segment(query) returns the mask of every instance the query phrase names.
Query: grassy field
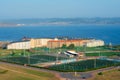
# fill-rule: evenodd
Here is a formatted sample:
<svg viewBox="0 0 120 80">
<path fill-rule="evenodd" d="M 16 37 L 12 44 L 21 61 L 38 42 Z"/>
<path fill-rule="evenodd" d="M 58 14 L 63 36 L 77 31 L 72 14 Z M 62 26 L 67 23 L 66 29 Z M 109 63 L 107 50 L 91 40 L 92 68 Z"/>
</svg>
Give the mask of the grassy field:
<svg viewBox="0 0 120 80">
<path fill-rule="evenodd" d="M 60 80 L 54 76 L 54 75 L 50 73 L 37 71 L 24 68 L 20 68 L 19 66 L 19 68 L 14 66 L 2 64 L 0 64 L 0 80 Z"/>
<path fill-rule="evenodd" d="M 107 47 L 103 46 L 104 47 L 76 47 L 75 50 L 78 51 L 108 51 L 109 49 L 109 51 L 111 50 Z"/>
<path fill-rule="evenodd" d="M 120 52 L 100 52 L 96 53 L 86 53 L 86 56 L 111 56 L 120 55 Z"/>
<path fill-rule="evenodd" d="M 93 78 L 87 80 L 120 80 L 120 71 L 116 70 L 110 70 L 112 71 L 103 72 L 103 75 L 98 75 L 98 74 L 93 77 Z"/>
<path fill-rule="evenodd" d="M 23 52 L 24 54 L 24 50 L 12 50 L 4 49 L 0 49 L 0 56 L 17 56 L 22 55 Z M 28 51 L 25 51 L 26 56 L 28 53 Z M 13 53 L 14 53 L 14 54 L 13 55 Z"/>
</svg>

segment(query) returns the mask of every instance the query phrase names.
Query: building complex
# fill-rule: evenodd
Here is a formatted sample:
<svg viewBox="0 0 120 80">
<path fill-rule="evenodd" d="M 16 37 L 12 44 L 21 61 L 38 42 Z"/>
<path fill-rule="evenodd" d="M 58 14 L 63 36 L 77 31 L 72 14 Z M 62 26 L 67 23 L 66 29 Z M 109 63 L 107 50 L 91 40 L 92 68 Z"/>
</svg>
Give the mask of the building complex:
<svg viewBox="0 0 120 80">
<path fill-rule="evenodd" d="M 33 38 L 29 39 L 26 39 L 28 40 L 24 39 L 21 41 L 16 42 L 12 42 L 7 45 L 7 49 L 28 49 L 38 47 L 43 47 L 54 48 L 58 48 L 63 46 L 64 45 L 69 46 L 70 44 L 74 44 L 74 46 L 82 46 L 91 47 L 104 46 L 104 41 L 100 40 L 88 39 L 59 39 L 55 38 L 57 39 L 43 38 Z"/>
</svg>

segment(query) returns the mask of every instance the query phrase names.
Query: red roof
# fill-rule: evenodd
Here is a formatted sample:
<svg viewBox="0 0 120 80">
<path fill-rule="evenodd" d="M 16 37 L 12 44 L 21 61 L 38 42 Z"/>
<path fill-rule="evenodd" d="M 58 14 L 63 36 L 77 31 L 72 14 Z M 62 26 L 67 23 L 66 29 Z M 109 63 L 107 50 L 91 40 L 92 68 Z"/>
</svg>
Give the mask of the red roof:
<svg viewBox="0 0 120 80">
<path fill-rule="evenodd" d="M 49 41 L 47 42 L 73 42 L 82 41 L 84 40 L 51 40 Z"/>
</svg>

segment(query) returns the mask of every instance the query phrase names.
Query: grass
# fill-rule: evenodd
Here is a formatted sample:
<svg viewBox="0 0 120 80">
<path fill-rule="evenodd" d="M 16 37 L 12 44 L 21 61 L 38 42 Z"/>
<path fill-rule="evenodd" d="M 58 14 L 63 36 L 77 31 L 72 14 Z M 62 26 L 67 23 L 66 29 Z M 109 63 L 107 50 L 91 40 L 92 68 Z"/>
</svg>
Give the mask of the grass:
<svg viewBox="0 0 120 80">
<path fill-rule="evenodd" d="M 12 50 L 4 49 L 0 49 L 0 55 L 1 57 L 4 56 L 19 56 L 24 52 L 23 50 Z M 26 51 L 25 51 L 26 53 L 25 52 L 26 55 L 30 52 Z M 13 55 L 12 54 L 12 53 L 16 53 Z"/>
<path fill-rule="evenodd" d="M 2 64 L 0 66 L 0 72 L 6 71 L 7 69 L 7 72 L 2 74 L 0 74 L 0 80 L 60 80 L 53 75 L 53 74 L 46 72 L 39 71 L 35 70 L 28 69 L 15 66 Z"/>
<path fill-rule="evenodd" d="M 98 53 L 86 53 L 86 56 L 112 56 L 120 54 L 120 52 L 102 52 Z"/>
<path fill-rule="evenodd" d="M 0 58 L 6 58 L 11 57 L 15 57 L 28 56 L 28 54 L 31 55 L 32 53 L 27 50 L 23 51 L 25 50 L 14 50 L 16 49 L 12 50 L 4 49 L 0 49 Z"/>
<path fill-rule="evenodd" d="M 0 69 L 0 74 L 4 74 L 8 72 L 8 70 Z"/>
<path fill-rule="evenodd" d="M 120 80 L 120 70 L 119 72 L 116 68 L 116 70 L 106 71 L 108 72 L 103 72 L 103 75 L 97 75 L 99 74 L 94 75 L 94 77 L 87 80 Z"/>
<path fill-rule="evenodd" d="M 11 50 L 1 49 L 0 50 L 0 56 L 4 56 L 10 54 Z"/>
<path fill-rule="evenodd" d="M 105 47 L 85 47 L 87 48 L 81 47 L 77 47 L 75 48 L 79 51 L 85 51 L 83 50 L 90 51 L 102 51 L 111 50 Z"/>
</svg>

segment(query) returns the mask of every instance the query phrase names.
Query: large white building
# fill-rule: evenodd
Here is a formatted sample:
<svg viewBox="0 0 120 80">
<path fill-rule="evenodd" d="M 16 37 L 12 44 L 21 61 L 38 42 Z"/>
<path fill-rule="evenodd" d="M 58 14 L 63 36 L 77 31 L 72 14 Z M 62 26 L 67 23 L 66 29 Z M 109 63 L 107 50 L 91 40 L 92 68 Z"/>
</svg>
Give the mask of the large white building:
<svg viewBox="0 0 120 80">
<path fill-rule="evenodd" d="M 30 45 L 30 41 L 22 41 L 18 42 L 14 42 L 7 45 L 7 49 L 30 49 L 31 48 Z"/>
<path fill-rule="evenodd" d="M 85 43 L 86 48 L 87 47 L 95 47 L 100 46 L 104 46 L 105 44 L 103 40 L 91 40 Z"/>
<path fill-rule="evenodd" d="M 32 38 L 30 39 L 16 42 L 13 42 L 7 45 L 7 49 L 28 49 L 38 47 L 46 47 L 47 46 L 47 42 L 50 40 L 51 40 L 53 39 L 45 38 Z"/>
</svg>

